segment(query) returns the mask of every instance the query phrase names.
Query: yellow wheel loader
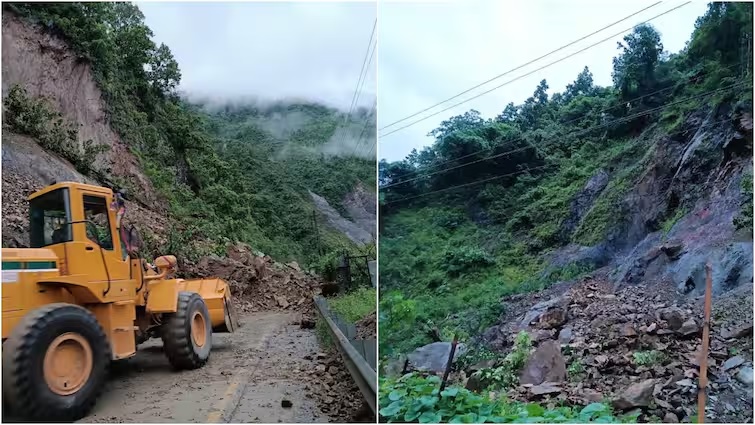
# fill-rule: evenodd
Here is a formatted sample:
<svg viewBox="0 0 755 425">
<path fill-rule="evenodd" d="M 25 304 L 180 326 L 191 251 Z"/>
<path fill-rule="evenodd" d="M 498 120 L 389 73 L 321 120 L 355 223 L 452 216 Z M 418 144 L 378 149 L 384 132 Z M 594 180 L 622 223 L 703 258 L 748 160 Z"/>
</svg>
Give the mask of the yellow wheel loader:
<svg viewBox="0 0 755 425">
<path fill-rule="evenodd" d="M 159 257 L 151 264 L 139 257 L 118 230 L 123 210 L 116 212 L 113 190 L 86 184 L 65 182 L 52 185 L 30 195 L 30 248 L 2 248 L 2 381 L 3 403 L 12 415 L 38 421 L 77 420 L 87 415 L 104 387 L 110 362 L 135 356 L 137 345 L 153 337 L 161 337 L 168 361 L 175 369 L 195 369 L 205 364 L 210 354 L 213 332 L 234 332 L 239 325 L 233 306 L 228 284 L 220 279 L 185 280 L 176 278 L 176 258 L 172 256 Z"/>
</svg>

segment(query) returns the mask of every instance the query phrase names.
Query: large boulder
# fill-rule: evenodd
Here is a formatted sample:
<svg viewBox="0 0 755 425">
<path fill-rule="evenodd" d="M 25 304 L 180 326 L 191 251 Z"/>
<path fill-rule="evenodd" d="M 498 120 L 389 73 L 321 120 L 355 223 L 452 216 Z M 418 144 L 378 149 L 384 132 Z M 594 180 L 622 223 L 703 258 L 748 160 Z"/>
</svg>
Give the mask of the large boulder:
<svg viewBox="0 0 755 425">
<path fill-rule="evenodd" d="M 530 356 L 522 370 L 520 377 L 520 384 L 524 385 L 527 384 L 538 385 L 544 382 L 561 382 L 565 380 L 566 376 L 566 367 L 564 359 L 561 352 L 560 344 L 554 340 L 549 340 L 540 344 L 534 352 Z"/>
<path fill-rule="evenodd" d="M 648 407 L 653 399 L 653 395 L 655 384 L 655 380 L 649 379 L 631 385 L 624 390 L 618 397 L 613 400 L 613 407 L 619 410 L 625 410 L 637 407 Z"/>
<path fill-rule="evenodd" d="M 414 370 L 438 373 L 444 372 L 451 352 L 451 342 L 435 342 L 419 348 L 408 355 L 409 364 L 410 368 Z M 459 355 L 466 351 L 466 346 L 462 343 L 458 343 L 454 356 L 454 362 Z"/>
<path fill-rule="evenodd" d="M 568 300 L 563 297 L 557 297 L 546 301 L 540 302 L 532 306 L 528 312 L 524 316 L 520 323 L 520 328 L 524 329 L 534 325 L 545 329 L 558 327 L 564 324 L 567 319 Z"/>
</svg>

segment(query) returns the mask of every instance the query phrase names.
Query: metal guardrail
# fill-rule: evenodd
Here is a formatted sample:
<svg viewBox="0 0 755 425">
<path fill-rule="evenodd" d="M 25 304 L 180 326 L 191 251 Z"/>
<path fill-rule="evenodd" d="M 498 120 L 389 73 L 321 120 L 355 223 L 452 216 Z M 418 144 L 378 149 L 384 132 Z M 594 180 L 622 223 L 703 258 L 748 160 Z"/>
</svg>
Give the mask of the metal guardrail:
<svg viewBox="0 0 755 425">
<path fill-rule="evenodd" d="M 321 316 L 326 322 L 329 331 L 333 341 L 341 355 L 349 371 L 371 409 L 373 413 L 377 414 L 376 406 L 377 402 L 377 378 L 376 371 L 370 365 L 363 355 L 361 355 L 333 319 L 333 315 L 329 308 L 326 299 L 321 296 L 315 296 L 314 299 L 315 304 Z"/>
</svg>

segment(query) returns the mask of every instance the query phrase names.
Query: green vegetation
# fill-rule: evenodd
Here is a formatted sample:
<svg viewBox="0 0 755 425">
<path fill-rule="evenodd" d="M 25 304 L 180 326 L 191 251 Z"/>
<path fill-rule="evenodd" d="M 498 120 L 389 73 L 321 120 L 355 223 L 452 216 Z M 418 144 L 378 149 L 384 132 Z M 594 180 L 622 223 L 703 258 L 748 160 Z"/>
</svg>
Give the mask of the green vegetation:
<svg viewBox="0 0 755 425">
<path fill-rule="evenodd" d="M 518 375 L 528 358 L 532 348 L 532 342 L 529 335 L 525 332 L 520 332 L 517 336 L 513 350 L 503 359 L 500 365 L 494 368 L 483 369 L 476 372 L 473 375 L 485 388 L 492 391 L 505 390 L 517 385 L 519 381 Z"/>
<path fill-rule="evenodd" d="M 752 234 L 753 226 L 753 178 L 752 173 L 744 175 L 740 185 L 743 196 L 739 215 L 734 218 L 734 224 L 737 229 L 743 229 L 747 230 L 749 234 Z"/>
<path fill-rule="evenodd" d="M 159 247 L 145 234 L 150 252 L 170 252 L 182 259 L 194 259 L 211 252 L 220 253 L 229 241 L 242 241 L 280 260 L 295 260 L 307 265 L 318 263 L 320 255 L 355 248 L 346 238 L 319 225 L 319 236 L 315 229 L 310 189 L 328 200 L 334 208 L 341 209 L 344 196 L 359 185 L 369 189 L 375 186 L 374 160 L 354 156 L 352 151 L 331 149 L 328 144 L 344 114 L 319 105 L 293 104 L 208 106 L 188 104 L 175 93 L 181 79 L 180 69 L 168 46 L 155 44 L 141 12 L 134 3 L 3 3 L 3 9 L 12 11 L 67 41 L 82 60 L 90 63 L 106 104 L 110 124 L 126 143 L 168 206 L 171 230 L 167 244 Z M 46 147 L 69 159 L 84 173 L 123 185 L 131 194 L 141 193 L 139 183 L 91 169 L 91 160 L 98 152 L 93 145 L 85 143 L 82 152 L 71 153 L 72 130 L 39 104 L 24 99 L 20 90 L 6 101 L 6 118 L 14 130 L 34 136 Z M 373 119 L 360 109 L 356 120 Z M 280 132 L 296 126 L 295 131 Z"/>
<path fill-rule="evenodd" d="M 354 323 L 375 312 L 375 308 L 377 296 L 377 291 L 371 287 L 359 287 L 353 291 L 328 299 L 328 304 L 332 312 L 336 313 L 338 316 L 347 322 Z M 324 320 L 317 320 L 316 327 L 316 332 L 320 341 L 327 346 L 332 346 L 331 338 L 326 324 Z"/>
<path fill-rule="evenodd" d="M 635 423 L 640 412 L 619 416 L 615 415 L 607 404 L 593 403 L 583 407 L 563 407 L 547 408 L 535 403 L 526 403 L 511 402 L 502 397 L 490 398 L 453 385 L 440 391 L 440 378 L 436 376 L 424 377 L 411 374 L 395 380 L 380 379 L 379 388 L 379 415 L 388 422 L 431 423 L 620 423 Z"/>
<path fill-rule="evenodd" d="M 593 263 L 571 263 L 557 270 L 546 269 L 546 254 L 570 244 L 593 246 L 619 238 L 628 225 L 634 196 L 646 196 L 638 182 L 657 173 L 653 162 L 690 139 L 690 130 L 697 128 L 704 117 L 714 123 L 751 109 L 751 69 L 745 62 L 752 37 L 752 3 L 711 3 L 706 14 L 698 19 L 689 43 L 680 53 L 665 53 L 659 32 L 648 24 L 637 26 L 620 44 L 613 62 L 613 85 L 606 87 L 595 86 L 590 70 L 585 68 L 563 92 L 550 94 L 547 80 L 542 80 L 524 103 L 503 105 L 499 116 L 484 119 L 475 109 L 443 121 L 429 134 L 435 142 L 400 161 L 379 163 L 380 205 L 380 348 L 382 357 L 392 357 L 433 341 L 433 334 L 422 329 L 437 330 L 444 340 L 455 334 L 463 340 L 478 336 L 502 315 L 501 297 L 509 294 L 542 289 L 556 281 L 574 279 L 592 271 Z M 722 158 L 721 149 L 709 153 L 698 149 L 705 158 L 694 158 L 697 174 L 715 168 Z M 685 212 L 684 198 L 659 227 L 666 233 Z M 742 195 L 749 200 L 737 222 L 751 227 L 751 195 Z M 607 175 L 607 185 L 596 188 L 591 178 L 599 173 Z M 589 181 L 592 193 L 582 192 Z"/>
<path fill-rule="evenodd" d="M 639 366 L 649 366 L 658 365 L 662 363 L 667 360 L 667 355 L 661 351 L 655 350 L 651 350 L 649 351 L 642 351 L 634 352 L 633 357 L 634 363 Z"/>
<path fill-rule="evenodd" d="M 377 293 L 375 289 L 371 287 L 361 287 L 351 292 L 344 294 L 329 300 L 329 304 L 332 311 L 348 322 L 355 322 L 367 316 L 375 311 L 375 306 L 377 297 Z"/>
<path fill-rule="evenodd" d="M 59 155 L 70 162 L 81 173 L 85 175 L 90 174 L 93 170 L 93 164 L 99 154 L 108 150 L 108 145 L 95 145 L 92 140 L 86 140 L 80 145 L 77 138 L 79 128 L 73 123 L 66 121 L 59 112 L 55 112 L 45 98 L 31 98 L 23 87 L 13 86 L 4 100 L 5 113 L 4 126 L 13 132 L 30 136 L 36 139 L 42 147 Z"/>
<path fill-rule="evenodd" d="M 585 370 L 584 365 L 580 359 L 575 359 L 569 366 L 567 369 L 567 374 L 571 380 L 575 380 L 579 378 L 583 374 Z"/>
</svg>

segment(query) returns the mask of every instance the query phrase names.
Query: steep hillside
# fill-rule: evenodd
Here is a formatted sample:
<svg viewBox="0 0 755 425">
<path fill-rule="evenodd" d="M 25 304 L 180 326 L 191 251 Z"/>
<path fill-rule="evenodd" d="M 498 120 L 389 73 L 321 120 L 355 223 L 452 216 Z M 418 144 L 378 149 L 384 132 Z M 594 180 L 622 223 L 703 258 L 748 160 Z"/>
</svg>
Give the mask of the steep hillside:
<svg viewBox="0 0 755 425">
<path fill-rule="evenodd" d="M 170 252 L 191 263 L 213 252 L 223 256 L 229 242 L 240 241 L 281 261 L 293 260 L 319 267 L 330 252 L 359 249 L 372 243 L 373 237 L 356 238 L 334 225 L 310 194 L 321 196 L 341 220 L 371 236 L 365 215 L 375 223 L 375 204 L 353 201 L 375 186 L 374 159 L 374 116 L 360 109 L 347 122 L 346 113 L 304 101 L 263 105 L 247 100 L 211 101 L 186 100 L 176 92 L 182 74 L 167 45 L 155 46 L 140 10 L 130 3 L 71 3 L 49 4 L 3 3 L 3 215 L 14 219 L 3 223 L 3 246 L 24 246 L 27 216 L 23 199 L 31 191 L 57 180 L 87 181 L 128 190 L 129 210 L 125 221 L 139 226 L 149 254 Z"/>
<path fill-rule="evenodd" d="M 752 3 L 714 3 L 698 22 L 686 49 L 675 54 L 664 53 L 659 32 L 644 24 L 625 37 L 614 60 L 613 87 L 596 87 L 587 68 L 561 93 L 549 94 L 545 79 L 522 105 L 502 105 L 502 114 L 488 119 L 473 110 L 442 122 L 433 133 L 435 143 L 399 162 L 380 162 L 380 281 L 381 287 L 380 346 L 382 357 L 396 358 L 426 344 L 458 338 L 469 348 L 459 369 L 467 388 L 508 393 L 513 399 L 549 399 L 585 405 L 585 389 L 615 401 L 627 385 L 652 377 L 657 384 L 691 366 L 689 358 L 674 364 L 673 356 L 689 356 L 699 340 L 706 262 L 712 263 L 717 328 L 752 325 L 752 315 L 733 316 L 725 312 L 742 302 L 741 311 L 751 309 L 752 272 Z M 527 373 L 547 373 L 550 356 L 562 358 L 549 350 L 519 373 L 529 353 L 528 340 L 538 347 L 555 340 L 582 371 L 556 389 L 524 388 L 523 398 L 514 391 Z M 617 356 L 628 356 L 648 350 L 666 350 L 667 360 L 645 363 L 664 367 L 650 370 L 631 362 L 589 369 L 594 355 L 609 348 L 609 342 L 619 343 Z M 716 389 L 718 398 L 742 398 L 733 404 L 745 412 L 739 417 L 728 412 L 723 401 L 714 406 L 718 419 L 734 421 L 752 417 L 752 393 L 741 393 L 734 368 L 726 374 L 733 384 Z M 694 414 L 694 400 L 675 391 L 656 395 L 660 403 L 643 412 L 642 421 L 667 412 L 681 419 Z M 676 342 L 678 329 L 657 317 L 664 306 L 685 308 L 685 320 L 695 317 L 685 335 L 698 337 L 688 344 Z M 721 341 L 715 350 L 742 350 L 742 358 L 752 358 L 752 337 L 745 332 L 743 342 Z M 626 323 L 639 338 L 623 343 L 621 325 Z M 607 306 L 610 297 L 620 297 L 627 311 Z M 469 376 L 477 369 L 484 382 L 480 388 Z M 522 328 L 531 335 L 523 340 L 515 338 Z M 654 340 L 654 328 L 662 329 L 660 341 Z M 403 385 L 390 381 L 387 391 Z M 396 418 L 406 412 L 396 407 Z"/>
</svg>

